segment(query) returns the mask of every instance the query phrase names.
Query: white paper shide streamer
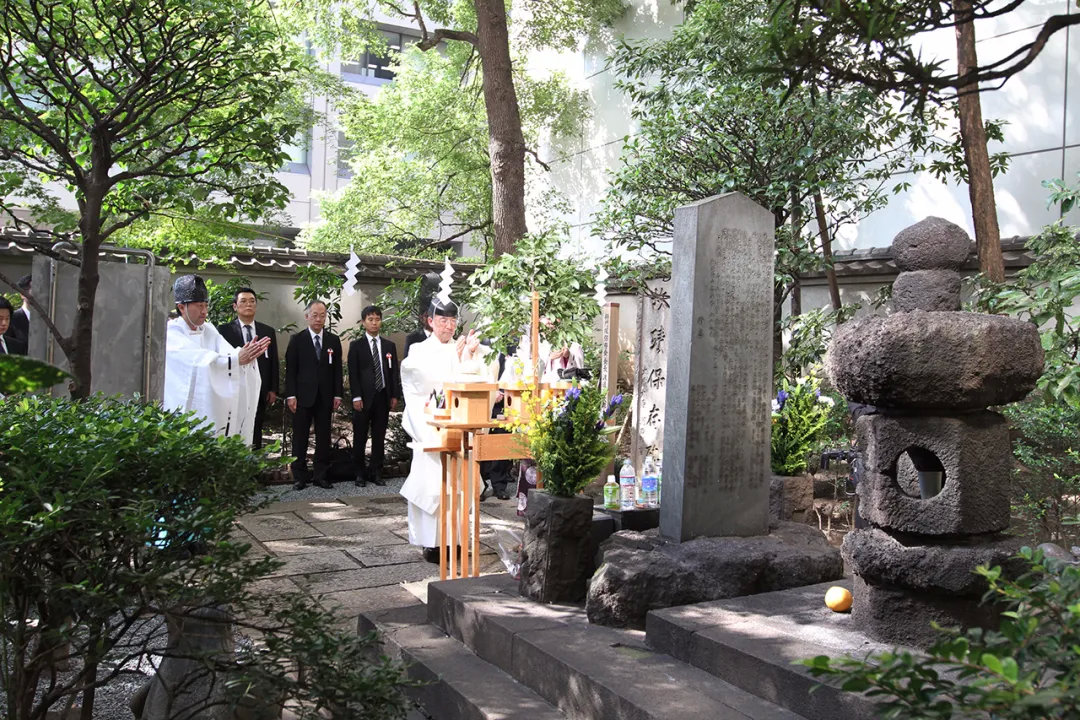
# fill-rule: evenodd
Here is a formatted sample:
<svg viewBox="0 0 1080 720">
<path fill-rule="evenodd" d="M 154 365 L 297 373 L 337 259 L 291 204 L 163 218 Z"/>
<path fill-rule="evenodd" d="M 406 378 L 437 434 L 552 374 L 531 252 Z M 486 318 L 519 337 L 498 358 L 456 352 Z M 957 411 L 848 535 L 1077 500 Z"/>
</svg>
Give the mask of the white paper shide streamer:
<svg viewBox="0 0 1080 720">
<path fill-rule="evenodd" d="M 451 296 L 451 289 L 454 271 L 450 263 L 448 257 L 445 261 L 445 266 L 443 270 L 440 274 L 441 281 L 439 285 L 440 291 L 436 297 L 443 304 L 449 303 Z"/>
<path fill-rule="evenodd" d="M 346 294 L 350 296 L 354 295 L 357 291 L 355 287 L 359 268 L 360 260 L 355 251 L 351 249 L 349 258 L 345 266 L 346 268 L 344 290 Z"/>
<path fill-rule="evenodd" d="M 606 280 L 609 276 L 605 268 L 601 265 L 598 269 L 596 275 L 597 283 L 596 281 L 594 299 L 602 309 L 606 302 Z"/>
</svg>

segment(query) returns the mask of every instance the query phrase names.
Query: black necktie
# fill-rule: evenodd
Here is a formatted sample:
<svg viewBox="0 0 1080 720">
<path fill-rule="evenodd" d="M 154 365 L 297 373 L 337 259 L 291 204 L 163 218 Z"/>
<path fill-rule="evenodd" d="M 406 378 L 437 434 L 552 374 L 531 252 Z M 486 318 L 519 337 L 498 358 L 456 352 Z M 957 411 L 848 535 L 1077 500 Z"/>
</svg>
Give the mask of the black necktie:
<svg viewBox="0 0 1080 720">
<path fill-rule="evenodd" d="M 320 337 L 319 335 L 314 335 L 313 340 L 317 358 L 321 360 L 322 347 Z"/>
<path fill-rule="evenodd" d="M 372 356 L 375 372 L 375 387 L 376 391 L 381 391 L 385 388 L 381 361 L 378 350 L 378 344 L 376 339 L 372 339 L 371 344 Z"/>
<path fill-rule="evenodd" d="M 244 329 L 245 343 L 250 343 L 252 340 L 252 329 L 250 325 L 244 324 Z"/>
</svg>

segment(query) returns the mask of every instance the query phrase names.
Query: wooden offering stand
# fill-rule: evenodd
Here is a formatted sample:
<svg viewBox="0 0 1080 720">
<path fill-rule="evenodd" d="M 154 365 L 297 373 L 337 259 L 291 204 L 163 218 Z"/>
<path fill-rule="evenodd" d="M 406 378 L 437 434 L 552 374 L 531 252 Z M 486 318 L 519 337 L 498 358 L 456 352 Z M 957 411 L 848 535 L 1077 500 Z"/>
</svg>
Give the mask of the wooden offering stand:
<svg viewBox="0 0 1080 720">
<path fill-rule="evenodd" d="M 440 556 L 440 580 L 479 575 L 479 532 L 480 528 L 479 497 L 483 483 L 478 469 L 481 461 L 528 457 L 528 449 L 521 435 L 505 434 L 489 434 L 491 429 L 499 427 L 501 423 L 490 419 L 491 396 L 498 388 L 495 383 L 474 382 L 470 383 L 448 383 L 444 385 L 450 416 L 431 419 L 430 423 L 440 429 L 441 436 L 458 440 L 424 450 L 440 452 L 443 481 L 438 512 L 438 545 L 442 550 Z"/>
</svg>

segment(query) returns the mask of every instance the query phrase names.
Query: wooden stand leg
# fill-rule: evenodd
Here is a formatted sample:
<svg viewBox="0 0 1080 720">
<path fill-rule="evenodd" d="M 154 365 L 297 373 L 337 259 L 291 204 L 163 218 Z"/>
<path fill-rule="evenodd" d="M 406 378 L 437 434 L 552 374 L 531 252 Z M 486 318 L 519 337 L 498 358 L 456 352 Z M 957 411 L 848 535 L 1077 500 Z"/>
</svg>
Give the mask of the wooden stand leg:
<svg viewBox="0 0 1080 720">
<path fill-rule="evenodd" d="M 447 523 L 447 499 L 448 469 L 447 456 L 444 452 L 440 454 L 442 473 L 441 495 L 437 518 L 438 528 L 437 547 L 440 551 L 439 561 L 440 575 L 440 580 L 447 580 L 447 559 L 445 554 L 442 550 L 446 545 Z"/>
<path fill-rule="evenodd" d="M 474 487 L 475 479 L 472 474 L 468 449 L 467 447 L 463 449 L 463 455 L 461 460 L 462 466 L 463 485 L 462 526 L 462 577 L 468 576 L 471 572 L 471 567 L 474 562 L 470 557 L 471 535 L 470 520 L 476 500 L 474 493 Z"/>
<path fill-rule="evenodd" d="M 459 542 L 458 538 L 457 515 L 456 509 L 459 502 L 460 492 L 458 473 L 458 463 L 455 455 L 451 455 L 449 459 L 450 476 L 448 522 L 450 532 L 447 546 L 440 549 L 443 555 L 448 558 L 449 576 L 452 580 L 458 577 L 456 559 L 456 553 L 454 549 Z"/>
<path fill-rule="evenodd" d="M 471 551 L 472 559 L 472 569 L 471 576 L 476 577 L 480 576 L 479 557 L 479 536 L 481 528 L 480 523 L 479 500 L 479 494 L 482 490 L 482 481 L 480 481 L 479 464 L 471 455 L 469 461 L 471 475 L 476 481 L 472 519 Z"/>
</svg>

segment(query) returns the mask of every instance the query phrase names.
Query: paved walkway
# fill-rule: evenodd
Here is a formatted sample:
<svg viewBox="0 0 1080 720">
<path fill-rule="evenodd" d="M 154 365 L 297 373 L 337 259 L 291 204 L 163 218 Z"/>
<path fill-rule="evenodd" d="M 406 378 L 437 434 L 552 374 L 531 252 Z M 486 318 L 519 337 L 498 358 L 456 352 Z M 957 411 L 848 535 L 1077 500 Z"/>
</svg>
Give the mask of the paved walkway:
<svg viewBox="0 0 1080 720">
<path fill-rule="evenodd" d="M 254 553 L 273 555 L 285 562 L 273 575 L 260 582 L 257 590 L 270 594 L 299 588 L 313 594 L 324 607 L 332 611 L 345 627 L 353 627 L 360 612 L 426 602 L 426 583 L 438 579 L 438 566 L 422 560 L 419 548 L 407 544 L 406 501 L 391 487 L 385 489 L 388 494 L 358 496 L 349 493 L 352 486 L 342 486 L 334 493 L 324 491 L 322 498 L 290 500 L 291 491 L 279 490 L 281 500 L 241 519 L 241 537 L 252 544 Z M 499 539 L 510 543 L 508 531 L 520 532 L 524 521 L 516 515 L 516 500 L 500 501 L 492 497 L 481 504 L 481 570 L 482 574 L 506 572 L 498 552 Z"/>
</svg>

